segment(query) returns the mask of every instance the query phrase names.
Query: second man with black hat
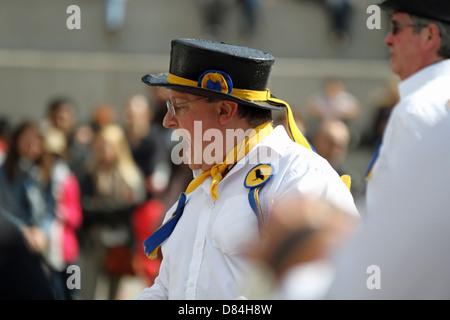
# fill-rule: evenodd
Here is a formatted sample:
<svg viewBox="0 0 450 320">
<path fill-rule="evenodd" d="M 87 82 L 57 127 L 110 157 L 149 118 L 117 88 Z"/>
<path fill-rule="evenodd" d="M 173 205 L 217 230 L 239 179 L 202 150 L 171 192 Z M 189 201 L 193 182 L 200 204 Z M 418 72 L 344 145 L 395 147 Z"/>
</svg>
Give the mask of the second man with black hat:
<svg viewBox="0 0 450 320">
<path fill-rule="evenodd" d="M 389 49 L 392 71 L 400 77 L 399 91 L 400 101 L 395 107 L 390 117 L 379 149 L 367 173 L 367 211 L 374 212 L 381 212 L 386 209 L 382 206 L 389 205 L 384 199 L 390 183 L 395 178 L 397 170 L 406 164 L 409 160 L 403 156 L 409 150 L 413 150 L 427 131 L 432 129 L 437 123 L 450 116 L 450 1 L 432 0 L 433 1 L 388 0 L 381 3 L 381 7 L 390 13 L 391 30 L 384 40 Z"/>
</svg>

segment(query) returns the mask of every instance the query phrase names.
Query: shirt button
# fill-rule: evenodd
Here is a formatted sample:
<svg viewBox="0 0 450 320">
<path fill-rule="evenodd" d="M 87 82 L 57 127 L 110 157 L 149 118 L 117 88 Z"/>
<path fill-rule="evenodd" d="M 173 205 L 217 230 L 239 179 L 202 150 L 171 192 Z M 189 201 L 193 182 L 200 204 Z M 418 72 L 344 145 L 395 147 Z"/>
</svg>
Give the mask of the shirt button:
<svg viewBox="0 0 450 320">
<path fill-rule="evenodd" d="M 193 287 L 194 286 L 194 282 L 190 281 L 188 284 L 189 287 Z"/>
<path fill-rule="evenodd" d="M 201 247 L 202 246 L 202 242 L 200 241 L 199 240 L 196 244 L 197 247 Z"/>
<path fill-rule="evenodd" d="M 209 209 L 212 209 L 214 207 L 215 201 L 211 201 L 209 205 Z"/>
</svg>

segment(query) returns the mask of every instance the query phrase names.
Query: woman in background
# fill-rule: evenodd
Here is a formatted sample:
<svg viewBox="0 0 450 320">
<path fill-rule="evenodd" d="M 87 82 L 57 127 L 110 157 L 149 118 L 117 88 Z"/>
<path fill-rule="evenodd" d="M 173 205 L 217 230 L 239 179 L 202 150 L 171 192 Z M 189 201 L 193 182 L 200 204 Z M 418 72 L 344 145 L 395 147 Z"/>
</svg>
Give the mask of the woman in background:
<svg viewBox="0 0 450 320">
<path fill-rule="evenodd" d="M 67 278 L 71 275 L 66 272 L 69 265 L 78 263 L 79 253 L 79 249 L 78 240 L 76 232 L 81 225 L 83 219 L 82 215 L 80 189 L 78 181 L 75 175 L 71 170 L 67 161 L 67 143 L 66 136 L 63 131 L 55 128 L 47 128 L 43 133 L 43 144 L 44 150 L 40 166 L 42 178 L 52 196 L 53 218 L 49 232 L 49 243 L 46 255 L 47 260 L 52 270 L 52 279 L 55 286 L 55 290 L 59 299 L 76 299 L 78 291 L 68 288 L 67 284 Z"/>
<path fill-rule="evenodd" d="M 90 266 L 82 268 L 87 278 L 83 288 L 88 288 L 84 298 L 91 299 L 95 298 L 97 281 L 100 275 L 104 276 L 109 284 L 108 299 L 116 299 L 120 280 L 123 275 L 133 275 L 132 258 L 135 242 L 131 224 L 132 215 L 136 207 L 145 200 L 145 189 L 143 176 L 133 159 L 124 131 L 119 125 L 111 124 L 100 129 L 96 134 L 92 147 L 92 160 L 88 165 L 85 176 L 82 182 L 82 204 L 84 212 L 84 223 L 82 228 L 84 235 L 84 264 Z"/>
<path fill-rule="evenodd" d="M 2 276 L 0 283 L 0 298 L 9 299 L 54 299 L 55 295 L 53 286 L 48 275 L 48 266 L 45 258 L 48 245 L 49 228 L 52 218 L 52 214 L 41 179 L 39 164 L 42 158 L 43 150 L 42 136 L 38 126 L 30 121 L 23 121 L 14 128 L 5 161 L 0 168 L 0 253 L 0 272 Z"/>
</svg>

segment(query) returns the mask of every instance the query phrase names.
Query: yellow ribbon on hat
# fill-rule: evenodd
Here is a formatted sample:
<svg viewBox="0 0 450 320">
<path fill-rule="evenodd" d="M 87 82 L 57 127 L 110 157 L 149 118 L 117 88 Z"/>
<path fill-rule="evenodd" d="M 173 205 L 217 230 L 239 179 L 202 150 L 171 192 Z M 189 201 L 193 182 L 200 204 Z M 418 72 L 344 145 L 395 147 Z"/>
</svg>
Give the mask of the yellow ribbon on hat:
<svg viewBox="0 0 450 320">
<path fill-rule="evenodd" d="M 256 101 L 267 101 L 268 97 L 270 97 L 270 93 L 268 89 L 264 91 L 260 91 L 243 89 L 233 88 L 230 95 L 239 98 L 247 100 Z M 189 86 L 198 87 L 198 82 L 196 81 L 177 76 L 170 73 L 168 75 L 168 82 L 172 84 L 176 84 Z M 203 88 L 205 88 L 205 83 L 202 83 Z"/>
<path fill-rule="evenodd" d="M 211 169 L 204 172 L 191 181 L 187 188 L 185 193 L 188 194 L 194 191 L 198 186 L 202 184 L 207 177 L 212 176 L 212 181 L 210 187 L 211 196 L 215 200 L 217 200 L 217 186 L 223 178 L 223 174 L 228 167 L 242 159 L 249 151 L 272 132 L 273 128 L 270 122 L 267 122 L 253 129 L 248 136 L 234 147 L 234 148 L 226 157 L 224 162 L 214 165 Z"/>
</svg>

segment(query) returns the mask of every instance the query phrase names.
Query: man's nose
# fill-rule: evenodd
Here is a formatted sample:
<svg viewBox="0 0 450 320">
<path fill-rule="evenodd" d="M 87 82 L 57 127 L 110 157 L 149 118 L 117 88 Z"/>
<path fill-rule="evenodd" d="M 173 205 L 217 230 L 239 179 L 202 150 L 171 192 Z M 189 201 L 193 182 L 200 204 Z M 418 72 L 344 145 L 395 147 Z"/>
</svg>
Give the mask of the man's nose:
<svg viewBox="0 0 450 320">
<path fill-rule="evenodd" d="M 178 127 L 178 123 L 175 117 L 172 117 L 172 116 L 168 110 L 167 111 L 163 119 L 163 121 L 162 123 L 165 128 L 176 128 Z"/>
<path fill-rule="evenodd" d="M 384 40 L 385 45 L 389 47 L 392 46 L 393 42 L 393 36 L 392 32 L 389 32 L 386 36 Z"/>
</svg>

